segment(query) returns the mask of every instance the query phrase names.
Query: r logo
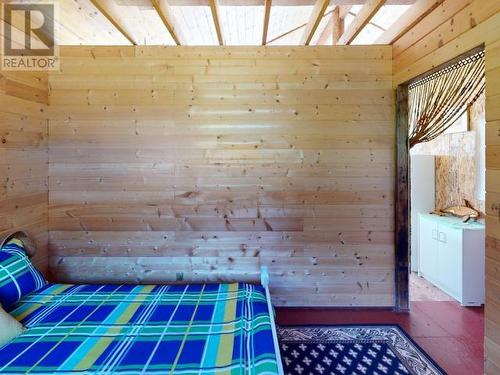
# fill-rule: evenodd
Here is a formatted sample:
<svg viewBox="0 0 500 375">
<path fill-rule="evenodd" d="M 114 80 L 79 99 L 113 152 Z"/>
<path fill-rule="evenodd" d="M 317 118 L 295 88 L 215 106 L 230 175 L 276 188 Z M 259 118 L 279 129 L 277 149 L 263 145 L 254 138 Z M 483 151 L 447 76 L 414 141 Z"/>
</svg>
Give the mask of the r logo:
<svg viewBox="0 0 500 375">
<path fill-rule="evenodd" d="M 55 5 L 51 3 L 31 3 L 15 3 L 3 4 L 3 18 L 2 69 L 7 70 L 54 70 L 58 68 L 57 66 L 55 39 Z"/>
</svg>

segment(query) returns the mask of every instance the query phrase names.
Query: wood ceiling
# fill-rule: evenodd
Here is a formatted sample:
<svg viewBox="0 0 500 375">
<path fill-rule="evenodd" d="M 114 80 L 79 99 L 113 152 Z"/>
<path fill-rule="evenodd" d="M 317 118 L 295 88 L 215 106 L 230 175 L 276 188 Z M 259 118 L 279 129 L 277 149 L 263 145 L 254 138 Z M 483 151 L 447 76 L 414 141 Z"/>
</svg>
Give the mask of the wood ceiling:
<svg viewBox="0 0 500 375">
<path fill-rule="evenodd" d="M 444 0 L 59 0 L 56 16 L 56 44 L 63 45 L 307 45 L 391 44 Z"/>
</svg>

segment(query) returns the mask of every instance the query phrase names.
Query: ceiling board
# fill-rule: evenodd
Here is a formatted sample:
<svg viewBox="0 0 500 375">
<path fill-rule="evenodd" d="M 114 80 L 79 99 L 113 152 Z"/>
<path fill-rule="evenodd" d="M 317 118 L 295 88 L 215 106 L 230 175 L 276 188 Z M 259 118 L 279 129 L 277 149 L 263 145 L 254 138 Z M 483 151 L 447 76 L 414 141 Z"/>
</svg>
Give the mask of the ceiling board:
<svg viewBox="0 0 500 375">
<path fill-rule="evenodd" d="M 257 6 L 265 4 L 265 0 L 219 0 L 219 4 L 228 6 L 251 5 Z M 273 5 L 286 6 L 309 5 L 314 5 L 317 0 L 273 0 Z M 182 6 L 186 5 L 190 6 L 203 5 L 208 5 L 208 0 L 169 0 L 170 5 Z M 331 5 L 352 5 L 363 4 L 368 0 L 330 0 Z M 413 4 L 417 0 L 387 0 L 385 4 Z"/>
<path fill-rule="evenodd" d="M 169 32 L 166 30 L 162 20 L 151 2 L 152 1 L 122 0 L 99 0 L 103 6 L 112 11 L 116 21 L 128 32 L 136 43 L 140 45 L 174 45 L 176 44 Z"/>
<path fill-rule="evenodd" d="M 274 1 L 271 10 L 268 33 L 268 41 L 270 41 L 281 35 L 302 25 L 307 24 L 314 6 L 313 5 L 296 7 L 274 5 Z M 303 33 L 303 29 L 299 30 L 297 39 L 296 34 L 298 33 L 293 32 L 280 40 L 271 44 L 299 45 Z"/>
<path fill-rule="evenodd" d="M 218 39 L 208 0 L 64 0 L 58 2 L 59 14 L 56 18 L 56 42 L 60 45 L 130 45 L 128 38 L 139 45 L 176 45 L 174 39 L 152 3 L 167 5 L 169 25 L 181 36 L 181 44 L 190 45 L 219 45 Z M 225 43 L 231 45 L 261 45 L 262 41 L 266 0 L 218 0 L 219 17 Z M 317 0 L 273 0 L 270 10 L 267 40 L 273 45 L 299 45 L 306 29 Z M 404 12 L 396 10 L 409 8 L 409 5 L 384 5 L 373 17 L 366 27 L 355 37 L 354 44 L 372 44 Z M 334 4 L 358 4 L 340 6 L 340 15 L 345 14 L 344 10 L 349 9 L 351 13 L 345 16 L 345 25 L 346 29 L 365 1 L 359 0 L 332 0 L 311 39 L 311 44 L 322 43 L 331 43 L 331 37 L 325 33 Z M 387 0 L 385 4 L 411 4 L 416 0 Z M 42 2 L 47 0 L 19 0 L 26 3 Z M 101 6 L 101 11 L 91 3 L 97 1 Z M 430 2 L 439 0 L 419 0 Z"/>
<path fill-rule="evenodd" d="M 185 40 L 185 45 L 218 45 L 218 41 L 216 31 L 214 25 L 211 11 L 209 6 L 171 6 L 172 16 L 176 21 Z"/>
<path fill-rule="evenodd" d="M 224 32 L 225 42 L 226 45 L 260 45 L 262 41 L 263 23 L 265 12 L 264 6 L 220 6 L 220 16 Z"/>
</svg>

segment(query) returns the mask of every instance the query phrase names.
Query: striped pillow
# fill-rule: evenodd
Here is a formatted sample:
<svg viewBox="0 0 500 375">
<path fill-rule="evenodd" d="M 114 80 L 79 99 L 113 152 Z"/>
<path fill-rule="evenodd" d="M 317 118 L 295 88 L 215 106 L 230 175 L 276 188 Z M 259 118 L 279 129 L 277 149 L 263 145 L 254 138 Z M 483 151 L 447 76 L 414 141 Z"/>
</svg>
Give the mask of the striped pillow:
<svg viewBox="0 0 500 375">
<path fill-rule="evenodd" d="M 48 283 L 43 276 L 33 265 L 28 258 L 24 249 L 23 243 L 17 239 L 12 239 L 3 246 L 0 250 L 0 302 L 4 308 L 6 308 L 18 301 L 25 295 L 42 287 Z"/>
</svg>

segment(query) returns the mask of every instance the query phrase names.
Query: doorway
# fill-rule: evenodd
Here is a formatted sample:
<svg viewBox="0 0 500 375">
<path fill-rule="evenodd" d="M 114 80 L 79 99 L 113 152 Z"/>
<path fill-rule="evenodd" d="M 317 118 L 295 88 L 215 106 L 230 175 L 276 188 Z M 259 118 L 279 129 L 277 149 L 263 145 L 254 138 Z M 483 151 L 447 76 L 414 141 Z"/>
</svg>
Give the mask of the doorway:
<svg viewBox="0 0 500 375">
<path fill-rule="evenodd" d="M 468 285 L 485 283 L 480 280 L 472 280 L 469 275 L 459 275 L 452 272 L 462 266 L 464 259 L 454 259 L 450 257 L 458 252 L 465 238 L 463 233 L 476 235 L 472 229 L 481 229 L 480 224 L 465 225 L 461 228 L 461 219 L 448 214 L 442 219 L 437 215 L 428 215 L 434 211 L 442 211 L 454 206 L 471 206 L 480 213 L 484 213 L 485 128 L 484 103 L 484 94 L 475 100 L 466 113 L 451 127 L 431 141 L 409 147 L 409 88 L 412 83 L 423 80 L 444 69 L 455 66 L 458 62 L 483 50 L 483 45 L 409 81 L 398 86 L 396 98 L 397 147 L 395 223 L 396 235 L 396 256 L 395 269 L 396 293 L 395 310 L 400 311 L 408 311 L 411 301 L 457 301 L 463 305 L 473 305 L 481 300 L 462 296 L 463 291 L 453 285 L 467 281 Z M 484 274 L 484 253 L 481 262 L 475 267 Z M 452 242 L 456 231 L 461 241 Z M 479 242 L 480 235 L 474 239 Z M 468 259 L 466 265 L 474 260 Z"/>
<path fill-rule="evenodd" d="M 462 300 L 457 286 L 451 286 L 464 280 L 447 280 L 451 277 L 472 279 L 471 275 L 453 275 L 453 269 L 448 266 L 451 261 L 460 261 L 454 258 L 454 254 L 461 251 L 460 246 L 471 246 L 458 243 L 451 244 L 451 236 L 459 236 L 461 241 L 474 240 L 484 242 L 485 185 L 485 96 L 484 91 L 467 110 L 448 130 L 431 141 L 417 144 L 409 150 L 410 188 L 410 254 L 409 301 L 447 301 Z M 443 217 L 436 215 L 428 215 L 432 212 L 442 213 L 451 207 L 472 207 L 480 215 L 475 224 L 474 219 L 461 226 L 462 218 L 447 215 Z M 445 246 L 450 246 L 450 255 L 442 265 L 428 252 L 437 251 L 446 252 Z M 429 262 L 435 262 L 439 273 L 430 276 Z M 441 223 L 443 227 L 437 233 L 435 223 Z M 445 224 L 453 224 L 452 229 L 446 230 Z M 484 248 L 480 252 L 484 266 Z M 480 249 L 482 244 L 476 244 L 476 249 Z M 465 273 L 468 265 L 463 265 Z M 476 279 L 468 282 L 473 284 Z"/>
</svg>

